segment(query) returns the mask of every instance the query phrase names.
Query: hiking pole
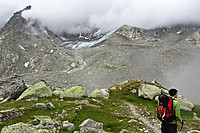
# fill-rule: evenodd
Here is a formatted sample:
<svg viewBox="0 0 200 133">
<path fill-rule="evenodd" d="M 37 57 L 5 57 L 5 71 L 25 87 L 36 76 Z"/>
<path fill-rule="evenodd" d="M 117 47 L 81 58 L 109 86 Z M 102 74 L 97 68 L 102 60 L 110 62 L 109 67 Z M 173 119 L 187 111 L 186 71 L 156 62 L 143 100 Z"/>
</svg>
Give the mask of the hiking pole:
<svg viewBox="0 0 200 133">
<path fill-rule="evenodd" d="M 185 121 L 184 119 L 181 124 L 182 124 L 181 128 L 179 132 L 181 133 L 183 126 L 183 124 L 184 126 L 186 122 Z"/>
<path fill-rule="evenodd" d="M 179 132 L 181 133 L 182 127 L 183 129 L 183 123 Z"/>
</svg>

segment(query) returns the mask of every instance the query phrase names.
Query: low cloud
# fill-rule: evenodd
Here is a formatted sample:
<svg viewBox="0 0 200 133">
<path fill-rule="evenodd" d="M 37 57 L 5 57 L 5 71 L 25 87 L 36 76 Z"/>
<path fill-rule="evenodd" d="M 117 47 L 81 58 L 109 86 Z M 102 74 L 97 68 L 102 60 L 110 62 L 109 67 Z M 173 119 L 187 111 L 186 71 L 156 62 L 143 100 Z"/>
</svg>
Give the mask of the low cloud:
<svg viewBox="0 0 200 133">
<path fill-rule="evenodd" d="M 161 26 L 165 26 L 173 24 L 200 24 L 200 18 L 199 16 L 200 12 L 200 7 L 199 9 L 200 1 L 198 0 L 122 0 L 83 0 L 59 0 L 55 1 L 43 0 L 5 0 L 1 0 L 0 9 L 0 16 L 1 20 L 0 23 L 5 22 L 12 14 L 10 13 L 23 8 L 28 5 L 32 5 L 32 9 L 29 11 L 23 13 L 24 17 L 29 18 L 34 18 L 40 20 L 43 25 L 48 27 L 55 32 L 59 33 L 63 31 L 72 32 L 87 32 L 88 27 L 98 27 L 104 31 L 108 31 L 113 30 L 125 24 L 138 27 L 145 28 L 152 28 Z"/>
<path fill-rule="evenodd" d="M 195 104 L 199 104 L 199 100 L 200 100 L 199 96 L 200 92 L 199 85 L 200 87 L 200 70 L 199 66 L 200 64 L 199 60 L 200 56 L 198 50 L 196 53 L 194 50 L 193 57 L 191 55 L 191 60 L 187 63 L 189 64 L 185 64 L 182 69 L 180 69 L 173 71 L 167 71 L 165 74 L 166 78 L 164 82 L 163 80 L 163 85 L 166 85 L 166 87 L 171 88 L 176 88 L 179 90 L 179 94 L 183 95 L 184 96 Z"/>
</svg>

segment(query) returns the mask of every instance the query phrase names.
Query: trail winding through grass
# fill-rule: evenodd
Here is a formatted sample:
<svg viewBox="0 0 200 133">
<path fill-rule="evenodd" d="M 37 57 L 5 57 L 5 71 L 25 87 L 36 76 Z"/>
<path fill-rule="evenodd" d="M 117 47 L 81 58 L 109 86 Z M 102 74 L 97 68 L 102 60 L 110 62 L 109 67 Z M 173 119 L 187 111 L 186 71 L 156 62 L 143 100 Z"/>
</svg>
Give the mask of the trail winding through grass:
<svg viewBox="0 0 200 133">
<path fill-rule="evenodd" d="M 148 128 L 152 129 L 154 133 L 161 133 L 160 127 L 159 124 L 155 123 L 154 123 L 149 119 L 147 117 L 143 117 L 139 112 L 136 107 L 136 106 L 133 105 L 133 104 L 126 102 L 124 103 L 130 108 L 131 112 L 132 115 L 136 118 L 143 122 Z"/>
</svg>

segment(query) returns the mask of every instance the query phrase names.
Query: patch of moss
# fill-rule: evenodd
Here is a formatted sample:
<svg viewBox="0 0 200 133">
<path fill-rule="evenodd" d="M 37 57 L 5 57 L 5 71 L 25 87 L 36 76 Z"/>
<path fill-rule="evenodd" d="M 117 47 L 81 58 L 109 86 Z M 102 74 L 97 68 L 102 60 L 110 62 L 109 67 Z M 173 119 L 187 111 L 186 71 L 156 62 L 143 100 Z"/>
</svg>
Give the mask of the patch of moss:
<svg viewBox="0 0 200 133">
<path fill-rule="evenodd" d="M 200 105 L 195 105 L 193 109 L 193 111 L 198 115 L 196 116 L 200 117 Z"/>
</svg>

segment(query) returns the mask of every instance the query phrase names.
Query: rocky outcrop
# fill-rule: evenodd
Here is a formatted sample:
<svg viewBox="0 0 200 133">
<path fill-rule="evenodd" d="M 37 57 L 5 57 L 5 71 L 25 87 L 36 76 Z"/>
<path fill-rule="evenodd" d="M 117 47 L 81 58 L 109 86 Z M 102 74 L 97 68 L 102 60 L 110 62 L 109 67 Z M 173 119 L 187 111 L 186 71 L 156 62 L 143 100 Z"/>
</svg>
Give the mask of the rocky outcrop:
<svg viewBox="0 0 200 133">
<path fill-rule="evenodd" d="M 0 81 L 0 84 L 2 88 L 0 90 L 0 97 L 4 98 L 4 99 L 10 96 L 10 99 L 12 99 L 16 100 L 28 87 L 26 84 L 24 80 L 18 81 L 14 81 L 10 80 L 12 81 Z"/>
<path fill-rule="evenodd" d="M 47 105 L 46 107 L 45 103 L 37 103 L 36 106 L 36 108 L 42 110 L 46 110 L 47 109 Z"/>
<path fill-rule="evenodd" d="M 63 130 L 69 133 L 74 133 L 72 132 L 76 129 L 75 128 L 74 124 L 67 121 L 64 121 L 63 124 Z"/>
<path fill-rule="evenodd" d="M 46 105 L 48 109 L 55 109 L 55 106 L 51 103 L 47 103 Z"/>
<path fill-rule="evenodd" d="M 31 125 L 22 123 L 22 122 L 18 123 L 12 125 L 3 127 L 2 131 L 0 132 L 3 133 L 14 133 L 12 132 L 20 133 L 25 132 L 23 133 L 28 133 L 29 132 L 30 133 L 38 131 L 35 129 L 37 128 L 35 128 Z"/>
<path fill-rule="evenodd" d="M 103 129 L 103 123 L 99 123 L 93 120 L 89 119 L 85 120 L 80 126 L 79 124 L 79 128 L 80 132 L 87 132 L 102 133 L 106 133 Z"/>
<path fill-rule="evenodd" d="M 55 106 L 51 103 L 46 103 L 48 104 L 42 103 L 36 103 L 36 108 L 39 109 L 43 110 L 50 109 L 55 109 Z"/>
<path fill-rule="evenodd" d="M 53 92 L 54 95 L 59 96 L 64 92 L 61 88 L 55 88 Z"/>
<path fill-rule="evenodd" d="M 45 83 L 46 82 L 40 82 L 30 87 L 22 93 L 22 95 L 16 100 L 27 99 L 34 97 L 47 97 L 52 96 L 52 90 L 49 85 L 48 87 Z"/>
<path fill-rule="evenodd" d="M 158 96 L 162 93 L 164 93 L 168 94 L 168 90 L 162 89 L 161 87 L 161 89 L 156 86 L 147 84 L 142 84 L 138 91 L 138 96 L 153 100 L 153 99 L 158 100 Z M 179 95 L 177 99 L 179 101 L 180 107 L 181 109 L 189 111 L 193 111 L 192 110 L 194 106 L 194 104 L 193 104 L 185 98 L 183 96 Z"/>
<path fill-rule="evenodd" d="M 180 105 L 180 108 L 183 110 L 193 111 L 191 110 L 194 108 L 194 104 L 193 104 L 184 97 L 180 95 L 178 95 L 177 99 Z"/>
<path fill-rule="evenodd" d="M 88 96 L 87 93 L 86 89 L 84 87 L 80 86 L 75 86 L 63 92 L 60 97 L 63 98 L 67 97 L 80 98 L 87 97 Z"/>
<path fill-rule="evenodd" d="M 15 117 L 19 117 L 23 115 L 21 111 L 22 110 L 24 109 L 22 108 L 18 108 L 20 109 L 12 108 L 14 109 L 2 110 L 0 112 L 0 125 L 3 121 L 4 122 L 14 119 Z"/>
<path fill-rule="evenodd" d="M 109 96 L 108 90 L 106 89 L 96 89 L 91 93 L 90 97 L 95 97 L 93 98 L 101 97 L 108 98 Z"/>
<path fill-rule="evenodd" d="M 154 97 L 161 94 L 161 90 L 157 87 L 152 85 L 144 84 L 143 83 L 138 91 L 138 96 L 141 97 L 147 98 L 152 100 L 153 98 L 154 100 Z"/>
</svg>

